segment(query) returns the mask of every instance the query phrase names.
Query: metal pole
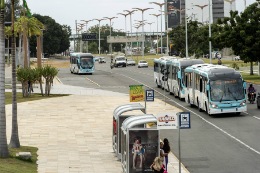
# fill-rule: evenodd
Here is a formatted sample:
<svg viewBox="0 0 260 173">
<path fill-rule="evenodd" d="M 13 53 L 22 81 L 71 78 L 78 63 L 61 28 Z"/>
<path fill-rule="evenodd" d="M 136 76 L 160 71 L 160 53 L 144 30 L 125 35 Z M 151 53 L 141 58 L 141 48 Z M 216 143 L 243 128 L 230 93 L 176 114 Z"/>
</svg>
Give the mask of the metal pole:
<svg viewBox="0 0 260 173">
<path fill-rule="evenodd" d="M 112 57 L 112 41 L 110 44 L 110 51 Z M 110 20 L 110 41 L 111 39 L 111 18 Z"/>
<path fill-rule="evenodd" d="M 75 38 L 77 35 L 77 20 L 75 20 L 76 26 L 76 35 L 74 37 L 74 52 L 76 52 L 76 47 Z"/>
<path fill-rule="evenodd" d="M 210 8 L 211 8 L 210 0 L 209 1 L 209 40 L 211 37 L 211 12 Z M 210 64 L 212 64 L 212 60 L 211 47 L 211 41 L 209 41 L 209 50 L 210 60 Z"/>
<path fill-rule="evenodd" d="M 163 40 L 162 39 L 162 6 L 160 6 L 161 14 L 161 57 L 163 57 L 162 44 Z"/>
<path fill-rule="evenodd" d="M 99 22 L 99 56 L 100 54 L 100 20 Z"/>
<path fill-rule="evenodd" d="M 177 118 L 178 122 L 178 135 L 179 147 L 178 145 L 179 151 L 179 173 L 181 173 L 181 148 L 180 135 L 180 125 L 179 114 Z M 185 17 L 186 19 L 186 16 Z"/>
<path fill-rule="evenodd" d="M 43 47 L 43 29 L 42 32 L 42 36 L 40 37 L 41 39 L 41 54 L 43 58 L 42 57 L 43 61 L 43 68 L 44 66 L 44 60 Z"/>
<path fill-rule="evenodd" d="M 143 26 L 144 28 L 144 24 L 143 13 L 145 11 L 142 11 L 142 47 L 143 61 L 144 59 L 144 29 Z"/>
<path fill-rule="evenodd" d="M 167 55 L 169 55 L 168 48 L 169 47 L 168 40 L 168 27 L 169 29 L 168 22 L 168 13 L 166 13 L 167 15 Z"/>
<path fill-rule="evenodd" d="M 125 15 L 125 27 L 126 37 L 126 41 L 125 52 L 125 56 L 127 60 L 127 30 L 126 19 L 127 15 Z"/>
<path fill-rule="evenodd" d="M 157 56 L 158 54 L 158 41 L 159 43 L 158 38 L 158 16 L 156 16 L 157 18 Z"/>
<path fill-rule="evenodd" d="M 151 34 L 151 23 L 150 25 L 150 38 L 151 46 L 150 51 L 152 49 L 152 45 Z"/>
<path fill-rule="evenodd" d="M 147 112 L 146 109 L 148 108 L 146 107 L 146 101 L 147 101 L 147 98 L 146 98 L 146 93 L 145 93 L 145 115 Z M 146 92 L 146 91 L 145 91 Z"/>
<path fill-rule="evenodd" d="M 133 54 L 132 49 L 133 51 L 132 42 L 132 25 L 131 12 L 130 15 L 130 20 L 131 32 L 131 59 L 133 59 L 133 55 L 132 54 Z"/>
<path fill-rule="evenodd" d="M 202 9 L 202 25 L 203 23 L 203 7 Z"/>
<path fill-rule="evenodd" d="M 187 32 L 187 22 L 186 11 L 187 11 L 185 8 L 185 23 L 186 37 L 186 58 L 188 58 L 188 45 Z M 186 6 L 187 5 L 186 0 L 185 1 Z"/>
</svg>

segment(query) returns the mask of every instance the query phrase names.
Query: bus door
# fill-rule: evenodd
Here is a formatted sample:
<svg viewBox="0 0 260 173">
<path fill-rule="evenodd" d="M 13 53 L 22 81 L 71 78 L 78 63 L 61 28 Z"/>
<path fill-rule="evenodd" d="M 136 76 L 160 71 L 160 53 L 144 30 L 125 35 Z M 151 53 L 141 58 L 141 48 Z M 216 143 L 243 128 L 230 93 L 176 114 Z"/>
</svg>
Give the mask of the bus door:
<svg viewBox="0 0 260 173">
<path fill-rule="evenodd" d="M 199 103 L 200 105 L 198 106 L 203 107 L 203 77 L 201 76 L 199 76 L 199 92 L 200 90 L 199 95 Z"/>
<path fill-rule="evenodd" d="M 195 74 L 193 69 L 193 72 L 191 74 L 191 78 L 192 82 L 191 80 L 192 86 L 192 93 L 191 91 L 192 95 L 191 96 L 193 104 L 194 104 L 195 100 L 195 88 L 196 90 L 195 81 Z"/>
</svg>

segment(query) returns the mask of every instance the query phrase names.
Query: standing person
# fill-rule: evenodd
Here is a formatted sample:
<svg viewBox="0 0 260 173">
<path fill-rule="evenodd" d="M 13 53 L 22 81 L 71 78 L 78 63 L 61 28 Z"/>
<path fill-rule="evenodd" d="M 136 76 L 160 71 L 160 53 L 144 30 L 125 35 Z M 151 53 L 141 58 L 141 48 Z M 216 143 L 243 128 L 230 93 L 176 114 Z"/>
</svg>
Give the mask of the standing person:
<svg viewBox="0 0 260 173">
<path fill-rule="evenodd" d="M 169 142 L 167 138 L 164 138 L 164 144 L 163 149 L 165 153 L 169 154 L 171 150 L 170 151 L 170 147 Z M 166 172 L 167 170 L 168 158 L 168 154 L 166 157 L 165 155 L 165 160 L 166 166 L 165 164 L 166 168 Z"/>
<path fill-rule="evenodd" d="M 163 149 L 164 145 L 161 141 L 160 143 L 160 156 L 162 160 L 163 165 L 165 166 L 166 164 L 165 160 L 165 156 L 168 156 L 168 153 L 165 153 Z"/>
<path fill-rule="evenodd" d="M 221 58 L 219 58 L 218 61 L 218 65 L 221 65 L 222 63 Z"/>
<path fill-rule="evenodd" d="M 30 80 L 28 82 L 28 93 L 30 90 L 31 87 L 31 91 L 34 92 L 33 89 L 33 87 Z"/>
<path fill-rule="evenodd" d="M 151 169 L 156 173 L 164 173 L 165 169 L 164 171 L 164 166 L 163 166 L 161 158 L 157 157 L 153 160 L 155 161 L 153 163 L 150 167 L 150 169 Z"/>
</svg>

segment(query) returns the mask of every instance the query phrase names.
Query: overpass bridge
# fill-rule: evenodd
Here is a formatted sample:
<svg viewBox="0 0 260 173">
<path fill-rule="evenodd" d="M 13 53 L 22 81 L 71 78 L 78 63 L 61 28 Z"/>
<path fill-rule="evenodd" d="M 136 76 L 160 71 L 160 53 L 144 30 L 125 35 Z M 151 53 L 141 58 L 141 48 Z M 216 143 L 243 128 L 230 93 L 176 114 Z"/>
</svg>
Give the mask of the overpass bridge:
<svg viewBox="0 0 260 173">
<path fill-rule="evenodd" d="M 106 33 L 100 34 L 100 40 L 107 40 L 107 43 L 117 43 L 134 42 L 142 42 L 142 32 L 136 32 L 132 33 L 132 40 L 131 38 L 131 34 L 129 33 L 128 32 L 127 36 L 123 33 L 112 33 L 111 36 L 112 34 L 111 38 L 109 33 Z M 155 32 L 144 32 L 144 40 L 152 38 L 150 39 L 152 40 L 157 40 L 157 33 Z M 82 38 L 82 34 L 72 34 L 69 39 L 71 40 L 69 41 L 77 40 L 81 40 Z M 166 38 L 167 34 L 168 33 L 164 32 L 162 34 L 163 38 Z M 159 40 L 161 36 L 161 32 L 158 32 L 158 38 Z M 97 34 L 97 41 L 99 37 L 99 34 Z"/>
</svg>

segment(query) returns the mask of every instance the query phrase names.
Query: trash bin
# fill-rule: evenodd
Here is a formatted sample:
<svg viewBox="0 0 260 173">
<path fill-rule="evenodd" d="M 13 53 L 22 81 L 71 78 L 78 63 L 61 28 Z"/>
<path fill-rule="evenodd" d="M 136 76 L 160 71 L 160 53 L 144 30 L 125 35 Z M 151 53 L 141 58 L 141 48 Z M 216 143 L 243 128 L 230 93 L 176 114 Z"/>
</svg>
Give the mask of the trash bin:
<svg viewBox="0 0 260 173">
<path fill-rule="evenodd" d="M 145 107 L 139 103 L 135 103 L 133 104 L 128 104 L 119 106 L 114 110 L 113 117 L 112 138 L 112 146 L 116 156 L 120 160 L 121 158 L 121 154 L 119 148 L 121 145 L 121 140 L 117 140 L 122 138 L 119 136 L 121 135 L 120 130 L 119 130 L 124 120 L 129 117 L 134 115 L 120 115 L 123 114 L 125 112 L 135 110 L 141 110 L 144 114 L 145 108 Z"/>
<path fill-rule="evenodd" d="M 156 117 L 151 114 L 145 114 L 138 116 L 133 116 L 126 119 L 123 123 L 121 129 L 121 151 L 122 155 L 121 162 L 123 172 L 128 173 L 137 173 L 135 172 L 144 173 L 150 173 L 154 172 L 150 168 L 150 166 L 153 162 L 155 157 L 160 157 L 160 149 L 159 145 L 160 139 L 160 131 L 156 128 L 133 128 L 137 126 L 148 123 L 156 123 L 157 121 Z"/>
</svg>

